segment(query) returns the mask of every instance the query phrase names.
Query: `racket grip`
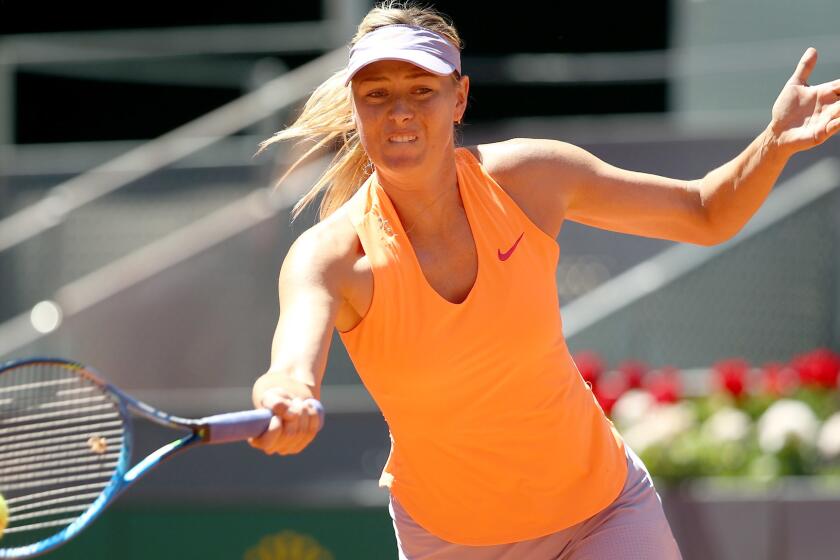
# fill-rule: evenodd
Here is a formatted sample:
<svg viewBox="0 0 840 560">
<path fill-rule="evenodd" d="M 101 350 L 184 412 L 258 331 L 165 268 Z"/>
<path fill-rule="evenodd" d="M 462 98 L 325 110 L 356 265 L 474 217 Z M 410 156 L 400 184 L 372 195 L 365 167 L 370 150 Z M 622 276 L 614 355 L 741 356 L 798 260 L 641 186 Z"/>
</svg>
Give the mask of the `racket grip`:
<svg viewBox="0 0 840 560">
<path fill-rule="evenodd" d="M 205 443 L 228 443 L 240 441 L 259 436 L 268 429 L 273 413 L 268 409 L 257 409 L 245 411 L 221 414 L 203 418 L 200 422 L 208 429 L 203 439 Z M 317 399 L 305 399 L 305 403 L 311 402 L 319 414 L 319 431 L 323 427 L 324 419 L 324 410 L 322 404 Z"/>
</svg>

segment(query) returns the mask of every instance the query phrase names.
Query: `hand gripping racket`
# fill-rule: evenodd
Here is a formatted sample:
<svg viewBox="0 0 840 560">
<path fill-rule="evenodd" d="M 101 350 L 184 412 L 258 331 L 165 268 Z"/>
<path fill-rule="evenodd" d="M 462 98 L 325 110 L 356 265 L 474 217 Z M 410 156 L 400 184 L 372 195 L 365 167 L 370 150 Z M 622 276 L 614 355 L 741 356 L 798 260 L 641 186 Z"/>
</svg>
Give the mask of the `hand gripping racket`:
<svg viewBox="0 0 840 560">
<path fill-rule="evenodd" d="M 8 507 L 8 525 L 0 538 L 0 559 L 28 558 L 48 551 L 64 543 L 90 524 L 113 499 L 141 476 L 176 453 L 198 444 L 235 442 L 258 436 L 265 432 L 273 415 L 268 408 L 216 415 L 199 419 L 185 419 L 167 414 L 131 397 L 104 381 L 90 368 L 79 363 L 53 358 L 36 358 L 0 364 L 0 491 Z M 132 425 L 130 412 L 172 428 L 188 430 L 189 434 L 158 449 L 131 467 Z M 307 398 L 317 410 L 323 427 L 324 412 L 321 402 Z"/>
</svg>

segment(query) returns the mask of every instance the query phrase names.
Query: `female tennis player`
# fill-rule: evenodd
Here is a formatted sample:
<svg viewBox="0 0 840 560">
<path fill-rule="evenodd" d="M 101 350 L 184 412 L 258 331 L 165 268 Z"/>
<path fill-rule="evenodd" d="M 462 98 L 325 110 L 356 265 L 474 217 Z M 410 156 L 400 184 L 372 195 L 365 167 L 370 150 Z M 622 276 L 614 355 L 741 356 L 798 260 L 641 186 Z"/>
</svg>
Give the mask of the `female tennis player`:
<svg viewBox="0 0 840 560">
<path fill-rule="evenodd" d="M 791 154 L 822 143 L 840 128 L 840 80 L 810 87 L 806 82 L 817 60 L 816 50 L 809 47 L 773 106 L 771 122 L 739 156 L 698 180 L 680 180 L 615 168 L 575 145 L 551 139 L 516 139 L 475 146 L 456 147 L 455 131 L 466 111 L 470 79 L 461 71 L 459 34 L 445 18 L 429 9 L 384 4 L 367 13 L 351 43 L 348 65 L 317 88 L 294 124 L 263 142 L 261 148 L 288 138 L 315 140 L 312 151 L 329 145 L 340 148 L 330 168 L 294 208 L 296 214 L 324 190 L 319 221 L 292 244 L 279 274 L 280 317 L 272 346 L 272 366 L 253 386 L 254 405 L 275 411 L 270 430 L 250 443 L 267 453 L 294 454 L 308 446 L 318 430 L 316 412 L 301 405 L 304 398 L 319 397 L 333 327 L 337 329 L 360 376 L 388 423 L 392 447 L 379 484 L 388 488 L 400 559 L 675 559 L 681 556 L 647 469 L 610 422 L 576 368 L 563 337 L 555 279 L 559 250 L 556 239 L 566 219 L 622 233 L 704 245 L 720 244 L 738 232 L 761 205 Z"/>
</svg>

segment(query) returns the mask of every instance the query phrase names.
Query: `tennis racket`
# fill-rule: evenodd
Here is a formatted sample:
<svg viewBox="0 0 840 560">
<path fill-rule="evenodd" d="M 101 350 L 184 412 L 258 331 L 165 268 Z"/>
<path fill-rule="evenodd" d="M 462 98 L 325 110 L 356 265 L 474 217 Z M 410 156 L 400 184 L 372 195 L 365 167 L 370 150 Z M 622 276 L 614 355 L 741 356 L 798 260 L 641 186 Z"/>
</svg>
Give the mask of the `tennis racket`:
<svg viewBox="0 0 840 560">
<path fill-rule="evenodd" d="M 105 381 L 91 368 L 77 362 L 48 358 L 35 358 L 0 364 L 0 493 L 5 499 L 9 512 L 8 525 L 0 538 L 0 559 L 30 558 L 56 548 L 86 528 L 118 495 L 141 476 L 176 453 L 199 444 L 236 442 L 261 435 L 266 430 L 273 415 L 268 408 L 216 415 L 199 419 L 187 419 L 169 415 L 131 397 Z M 131 467 L 132 433 L 131 412 L 170 428 L 186 430 L 190 433 L 158 449 Z M 308 399 L 318 412 L 322 428 L 324 411 L 320 401 Z"/>
</svg>

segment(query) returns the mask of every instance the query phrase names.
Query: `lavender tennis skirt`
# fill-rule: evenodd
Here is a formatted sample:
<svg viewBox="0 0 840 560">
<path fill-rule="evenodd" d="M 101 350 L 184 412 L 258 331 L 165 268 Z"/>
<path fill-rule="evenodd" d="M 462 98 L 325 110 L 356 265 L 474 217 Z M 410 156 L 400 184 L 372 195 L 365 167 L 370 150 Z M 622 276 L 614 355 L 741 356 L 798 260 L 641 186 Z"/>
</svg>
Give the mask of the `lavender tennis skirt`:
<svg viewBox="0 0 840 560">
<path fill-rule="evenodd" d="M 492 546 L 472 546 L 450 543 L 429 533 L 411 518 L 393 495 L 390 496 L 389 511 L 393 521 L 400 560 L 594 560 L 611 559 L 634 560 L 681 560 L 682 557 L 663 510 L 660 497 L 656 491 L 649 473 L 641 459 L 625 444 L 628 466 L 628 475 L 621 493 L 608 507 L 595 515 L 573 526 L 548 535 L 530 540 Z"/>
</svg>

